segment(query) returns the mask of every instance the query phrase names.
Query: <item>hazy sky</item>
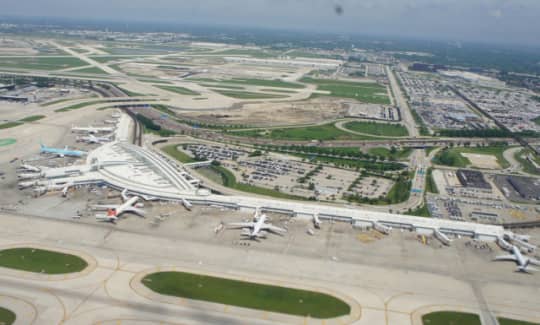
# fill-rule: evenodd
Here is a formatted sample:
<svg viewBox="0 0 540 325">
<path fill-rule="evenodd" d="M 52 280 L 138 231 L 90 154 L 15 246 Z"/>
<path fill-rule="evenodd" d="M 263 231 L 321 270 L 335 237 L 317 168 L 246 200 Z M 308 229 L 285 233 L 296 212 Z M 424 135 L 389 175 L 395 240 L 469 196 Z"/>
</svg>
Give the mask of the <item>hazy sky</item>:
<svg viewBox="0 0 540 325">
<path fill-rule="evenodd" d="M 23 16 L 40 16 L 82 18 L 91 18 L 188 23 L 210 23 L 240 26 L 254 26 L 268 28 L 290 28 L 334 32 L 343 32 L 368 35 L 382 35 L 455 40 L 481 40 L 492 42 L 522 43 L 540 47 L 540 0 L 0 0 L 0 15 Z M 343 8 L 343 15 L 337 15 L 335 9 L 336 4 Z"/>
</svg>

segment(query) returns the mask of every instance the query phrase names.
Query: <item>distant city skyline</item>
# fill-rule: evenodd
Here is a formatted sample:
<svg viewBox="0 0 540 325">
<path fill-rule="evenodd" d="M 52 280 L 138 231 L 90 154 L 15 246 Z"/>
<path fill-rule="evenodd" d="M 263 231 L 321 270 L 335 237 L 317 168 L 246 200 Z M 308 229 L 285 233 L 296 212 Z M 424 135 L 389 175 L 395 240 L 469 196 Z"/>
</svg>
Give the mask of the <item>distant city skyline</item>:
<svg viewBox="0 0 540 325">
<path fill-rule="evenodd" d="M 159 0 L 96 0 L 89 2 L 69 0 L 42 0 L 38 3 L 30 0 L 0 0 L 2 15 L 24 17 L 51 17 L 77 19 L 104 19 L 109 20 L 185 24 L 222 25 L 241 27 L 256 27 L 268 29 L 291 29 L 318 32 L 341 33 L 378 36 L 391 36 L 423 39 L 469 41 L 479 41 L 492 43 L 522 44 L 540 48 L 540 34 L 535 31 L 540 30 L 540 1 L 530 0 L 367 0 L 360 1 L 346 0 L 218 0 L 189 1 Z"/>
</svg>

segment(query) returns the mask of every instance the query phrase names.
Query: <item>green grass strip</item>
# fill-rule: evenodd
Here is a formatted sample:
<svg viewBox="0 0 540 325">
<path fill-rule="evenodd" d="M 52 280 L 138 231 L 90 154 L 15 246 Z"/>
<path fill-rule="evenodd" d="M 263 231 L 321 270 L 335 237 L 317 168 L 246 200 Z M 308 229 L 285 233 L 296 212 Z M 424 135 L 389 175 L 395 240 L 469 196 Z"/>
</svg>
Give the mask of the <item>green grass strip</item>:
<svg viewBox="0 0 540 325">
<path fill-rule="evenodd" d="M 322 319 L 342 316 L 350 313 L 350 306 L 340 299 L 323 293 L 284 287 L 242 281 L 182 272 L 159 272 L 150 274 L 143 278 L 142 283 L 153 291 L 162 294 L 190 299 L 206 301 L 254 309 L 300 316 L 307 316 Z"/>
<path fill-rule="evenodd" d="M 63 274 L 83 271 L 88 265 L 86 261 L 77 256 L 53 251 L 31 248 L 15 248 L 3 250 L 0 251 L 0 266 L 13 269 L 38 273 L 53 274 Z"/>
<path fill-rule="evenodd" d="M 168 86 L 156 85 L 155 87 L 159 88 L 166 91 L 172 92 L 183 95 L 197 96 L 201 94 L 199 93 L 183 87 L 173 86 Z"/>
<path fill-rule="evenodd" d="M 457 312 L 451 311 L 440 311 L 438 312 L 433 312 L 422 316 L 422 323 L 425 325 L 482 325 L 480 319 L 478 315 L 470 313 Z"/>
<path fill-rule="evenodd" d="M 10 325 L 14 323 L 16 319 L 16 314 L 9 310 L 4 308 L 0 307 L 0 324 L 5 325 Z"/>
</svg>

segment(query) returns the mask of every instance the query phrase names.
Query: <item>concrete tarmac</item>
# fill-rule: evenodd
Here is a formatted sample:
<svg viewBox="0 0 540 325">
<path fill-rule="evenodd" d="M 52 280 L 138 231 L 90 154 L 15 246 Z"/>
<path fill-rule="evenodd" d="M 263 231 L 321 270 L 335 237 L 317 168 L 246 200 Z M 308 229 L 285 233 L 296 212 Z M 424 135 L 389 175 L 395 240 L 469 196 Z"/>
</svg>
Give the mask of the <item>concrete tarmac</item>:
<svg viewBox="0 0 540 325">
<path fill-rule="evenodd" d="M 497 269 L 481 274 L 474 259 L 457 249 L 455 258 L 439 262 L 453 266 L 447 269 L 424 271 L 414 254 L 406 253 L 409 262 L 400 266 L 391 255 L 381 257 L 376 265 L 370 263 L 369 258 L 362 262 L 351 262 L 265 250 L 263 246 L 233 247 L 215 242 L 193 241 L 180 237 L 155 236 L 150 233 L 137 232 L 101 225 L 93 225 L 35 217 L 0 214 L 3 226 L 0 230 L 0 249 L 19 245 L 67 250 L 73 253 L 93 258 L 96 262 L 93 270 L 61 279 L 20 272 L 0 268 L 0 296 L 12 297 L 9 306 L 0 301 L 0 305 L 9 307 L 28 319 L 35 319 L 28 324 L 110 324 L 114 323 L 137 324 L 295 324 L 418 324 L 421 314 L 435 310 L 462 310 L 540 322 L 540 297 L 538 293 L 540 278 L 536 275 L 514 274 L 510 265 L 497 264 Z M 330 292 L 349 301 L 357 312 L 346 319 L 324 320 L 279 315 L 221 305 L 142 294 L 136 279 L 152 270 L 166 270 L 171 268 L 261 282 L 267 282 Z M 448 256 L 451 250 L 433 255 L 433 259 Z M 489 319 L 484 319 L 484 324 L 491 324 Z M 380 255 L 389 254 L 381 250 Z"/>
</svg>

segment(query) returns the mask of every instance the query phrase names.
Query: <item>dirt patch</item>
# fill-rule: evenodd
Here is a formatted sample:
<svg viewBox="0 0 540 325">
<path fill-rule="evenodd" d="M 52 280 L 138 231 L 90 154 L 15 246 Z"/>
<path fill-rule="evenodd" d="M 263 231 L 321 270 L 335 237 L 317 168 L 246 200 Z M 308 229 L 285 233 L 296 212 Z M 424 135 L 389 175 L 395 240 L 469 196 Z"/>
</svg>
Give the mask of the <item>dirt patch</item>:
<svg viewBox="0 0 540 325">
<path fill-rule="evenodd" d="M 467 158 L 471 162 L 472 166 L 479 168 L 492 169 L 501 169 L 501 167 L 498 162 L 496 156 L 484 154 L 462 153 L 461 154 L 461 155 Z"/>
<path fill-rule="evenodd" d="M 347 111 L 347 106 L 345 101 L 327 98 L 318 98 L 304 101 L 286 102 L 260 103 L 252 103 L 236 105 L 233 107 L 225 109 L 217 109 L 209 113 L 182 113 L 183 116 L 205 122 L 216 124 L 242 124 L 258 126 L 285 125 L 322 122 L 328 120 L 344 117 Z"/>
</svg>

